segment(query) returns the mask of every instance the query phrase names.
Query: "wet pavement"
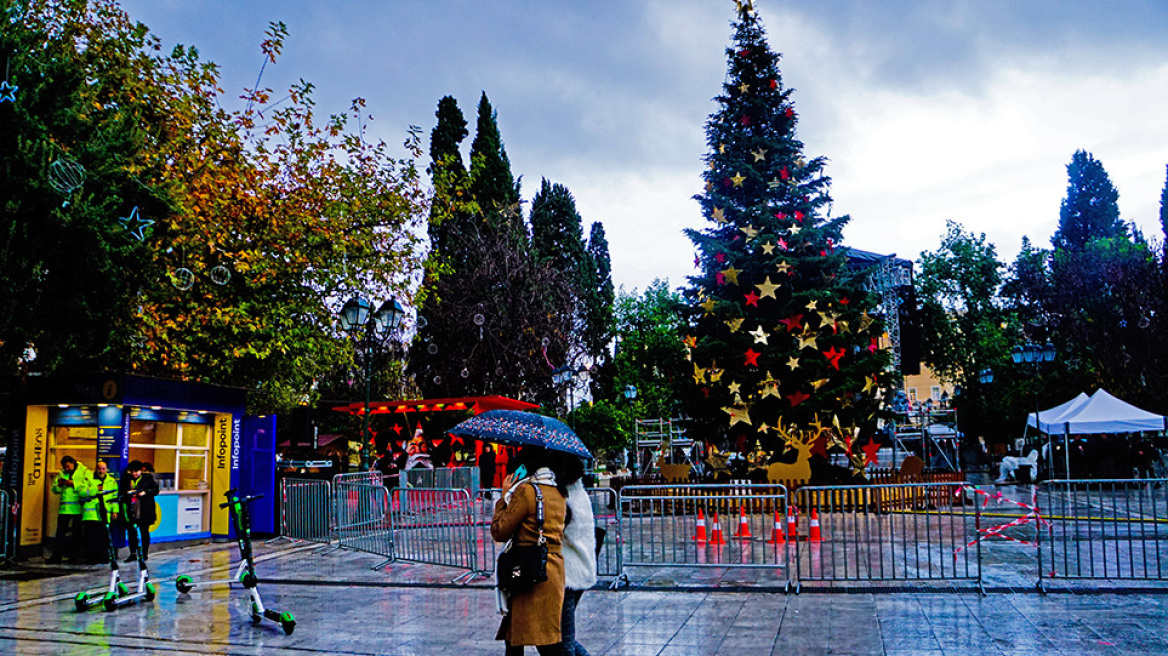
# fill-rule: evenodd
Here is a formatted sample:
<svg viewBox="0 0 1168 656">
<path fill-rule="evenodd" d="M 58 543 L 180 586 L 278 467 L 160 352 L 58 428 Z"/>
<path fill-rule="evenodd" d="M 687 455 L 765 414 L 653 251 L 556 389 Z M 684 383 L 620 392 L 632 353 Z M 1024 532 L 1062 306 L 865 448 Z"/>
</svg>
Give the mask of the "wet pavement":
<svg viewBox="0 0 1168 656">
<path fill-rule="evenodd" d="M 34 560 L 0 578 L 0 654 L 210 653 L 215 654 L 454 654 L 470 656 L 502 654 L 502 645 L 493 639 L 498 620 L 491 583 L 481 577 L 466 584 L 450 583 L 461 571 L 437 566 L 394 563 L 379 571 L 370 568 L 383 561 L 378 556 L 283 542 L 256 545 L 262 597 L 269 607 L 294 614 L 298 623 L 292 636 L 272 622 L 252 626 L 243 589 L 218 586 L 178 595 L 172 580 L 185 572 L 197 581 L 231 576 L 236 552 L 233 544 L 200 545 L 153 554 L 149 565 L 160 590 L 156 600 L 106 613 L 98 608 L 78 613 L 72 598 L 87 585 L 99 590 L 108 578 L 103 568 L 44 569 Z M 972 591 L 879 593 L 861 588 L 846 592 L 806 587 L 801 594 L 781 594 L 745 580 L 727 592 L 716 587 L 734 584 L 734 573 L 703 569 L 701 582 L 678 589 L 671 586 L 685 577 L 682 570 L 646 572 L 632 589 L 589 591 L 578 610 L 579 639 L 593 655 L 814 654 L 1168 654 L 1168 591 L 1151 586 L 1100 591 L 1098 584 L 1067 585 L 1045 596 L 1031 590 L 981 595 Z"/>
</svg>

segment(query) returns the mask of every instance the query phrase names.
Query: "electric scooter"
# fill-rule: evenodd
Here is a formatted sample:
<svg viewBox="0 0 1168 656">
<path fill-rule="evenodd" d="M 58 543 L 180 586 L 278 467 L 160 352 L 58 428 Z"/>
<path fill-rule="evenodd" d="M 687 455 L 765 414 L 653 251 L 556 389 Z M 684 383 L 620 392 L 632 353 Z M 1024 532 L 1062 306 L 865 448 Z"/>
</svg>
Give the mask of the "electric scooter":
<svg viewBox="0 0 1168 656">
<path fill-rule="evenodd" d="M 113 544 L 110 528 L 109 514 L 104 499 L 105 495 L 116 494 L 118 490 L 108 490 L 97 494 L 85 500 L 99 499 L 98 508 L 99 518 L 105 530 L 110 569 L 109 584 L 104 596 L 97 592 L 84 591 L 77 594 L 74 600 L 77 611 L 82 612 L 103 604 L 106 599 L 116 598 L 127 595 L 129 591 L 128 587 L 121 580 L 117 555 L 117 550 Z"/>
<path fill-rule="evenodd" d="M 233 579 L 222 579 L 197 583 L 190 576 L 182 575 L 176 578 L 176 589 L 181 593 L 188 593 L 196 587 L 220 584 L 231 584 L 237 582 L 250 592 L 251 618 L 253 625 L 259 625 L 265 618 L 280 625 L 286 635 L 291 635 L 296 625 L 295 617 L 289 612 L 280 612 L 265 608 L 258 592 L 258 578 L 255 573 L 255 568 L 250 530 L 250 516 L 247 504 L 264 496 L 260 495 L 240 497 L 237 490 L 233 489 L 225 493 L 227 502 L 220 504 L 220 508 L 229 508 L 235 528 L 242 561 L 241 561 Z"/>
<path fill-rule="evenodd" d="M 130 522 L 130 530 L 138 531 L 138 538 L 137 561 L 139 569 L 136 591 L 130 594 L 114 597 L 106 596 L 103 600 L 103 606 L 106 611 L 110 611 L 142 601 L 151 602 L 155 599 L 157 592 L 156 586 L 150 581 L 149 574 L 146 564 L 146 538 L 144 533 L 148 530 L 137 522 Z M 130 493 L 124 492 L 119 498 L 122 511 L 122 517 L 129 517 L 127 512 L 131 503 L 128 498 Z"/>
</svg>

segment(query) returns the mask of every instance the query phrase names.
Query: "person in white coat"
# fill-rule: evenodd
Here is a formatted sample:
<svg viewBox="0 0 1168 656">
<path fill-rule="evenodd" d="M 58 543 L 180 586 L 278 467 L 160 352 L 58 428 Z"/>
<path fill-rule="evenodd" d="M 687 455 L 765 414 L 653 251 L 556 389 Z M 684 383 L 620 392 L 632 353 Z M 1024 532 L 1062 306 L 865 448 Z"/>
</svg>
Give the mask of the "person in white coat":
<svg viewBox="0 0 1168 656">
<path fill-rule="evenodd" d="M 578 457 L 557 452 L 553 469 L 558 481 L 566 482 L 568 511 L 561 550 L 564 562 L 565 582 L 565 592 L 561 620 L 562 656 L 588 656 L 588 652 L 575 638 L 575 610 L 584 591 L 594 586 L 597 580 L 597 554 L 595 521 L 590 498 L 583 484 L 583 463 Z"/>
</svg>

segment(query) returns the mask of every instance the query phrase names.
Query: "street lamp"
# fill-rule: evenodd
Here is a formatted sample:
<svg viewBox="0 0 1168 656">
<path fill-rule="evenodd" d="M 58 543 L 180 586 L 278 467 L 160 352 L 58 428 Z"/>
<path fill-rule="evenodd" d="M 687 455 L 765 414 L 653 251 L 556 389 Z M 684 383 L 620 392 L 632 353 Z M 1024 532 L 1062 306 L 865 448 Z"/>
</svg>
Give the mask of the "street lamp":
<svg viewBox="0 0 1168 656">
<path fill-rule="evenodd" d="M 1039 364 L 1052 362 L 1055 358 L 1056 350 L 1053 344 L 1049 341 L 1042 345 L 1030 342 L 1014 346 L 1010 353 L 1014 364 L 1034 364 L 1035 380 L 1039 379 Z M 1036 429 L 1041 432 L 1040 409 L 1037 386 L 1035 391 Z M 1070 480 L 1069 457 L 1069 442 L 1065 447 L 1066 477 Z M 1048 431 L 1048 453 L 1051 453 L 1049 448 L 1051 438 Z M 1048 461 L 1047 467 L 1053 474 L 1053 468 Z"/>
<path fill-rule="evenodd" d="M 987 385 L 993 382 L 994 378 L 994 374 L 992 370 L 988 368 L 980 371 L 978 375 L 979 375 L 979 382 L 983 385 Z"/>
<path fill-rule="evenodd" d="M 574 377 L 578 377 L 583 381 L 583 377 L 589 373 L 589 369 L 584 367 L 574 368 L 570 366 L 563 366 L 553 370 L 552 375 L 553 383 L 557 385 L 568 384 L 568 402 L 567 411 L 570 415 L 574 402 L 574 390 L 575 384 Z M 574 417 L 571 422 L 574 430 Z"/>
<path fill-rule="evenodd" d="M 371 371 L 372 350 L 401 325 L 405 312 L 403 307 L 397 300 L 392 298 L 384 302 L 376 312 L 371 313 L 372 305 L 366 298 L 358 296 L 347 301 L 338 313 L 339 320 L 342 328 L 362 350 L 364 365 L 364 386 L 363 429 L 361 443 L 361 470 L 368 470 L 369 463 L 367 446 L 370 435 Z"/>
<path fill-rule="evenodd" d="M 623 396 L 629 404 L 630 410 L 630 414 L 633 420 L 633 444 L 634 464 L 633 471 L 635 476 L 638 475 L 639 463 L 639 446 L 637 438 L 635 410 L 634 403 L 637 397 L 638 391 L 634 385 L 628 383 L 623 391 Z M 624 463 L 627 467 L 627 456 Z"/>
</svg>

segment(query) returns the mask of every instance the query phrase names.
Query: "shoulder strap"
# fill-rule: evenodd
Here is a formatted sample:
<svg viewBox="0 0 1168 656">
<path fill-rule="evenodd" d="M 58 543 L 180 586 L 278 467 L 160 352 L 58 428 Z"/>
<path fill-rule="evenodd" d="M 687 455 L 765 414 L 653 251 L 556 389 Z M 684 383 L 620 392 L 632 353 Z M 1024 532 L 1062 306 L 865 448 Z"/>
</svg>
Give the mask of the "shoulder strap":
<svg viewBox="0 0 1168 656">
<path fill-rule="evenodd" d="M 531 484 L 535 493 L 537 501 L 537 509 L 536 516 L 539 535 L 539 544 L 543 544 L 546 542 L 543 531 L 544 519 L 544 505 L 542 492 L 539 485 L 533 482 Z"/>
</svg>

